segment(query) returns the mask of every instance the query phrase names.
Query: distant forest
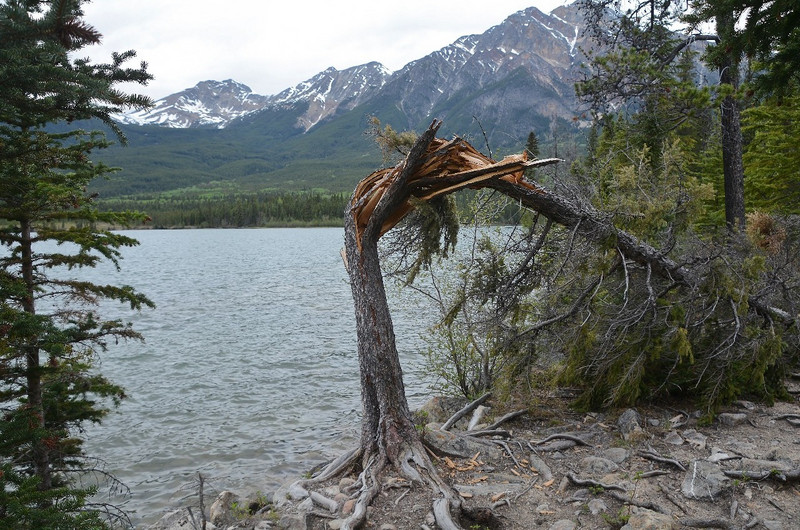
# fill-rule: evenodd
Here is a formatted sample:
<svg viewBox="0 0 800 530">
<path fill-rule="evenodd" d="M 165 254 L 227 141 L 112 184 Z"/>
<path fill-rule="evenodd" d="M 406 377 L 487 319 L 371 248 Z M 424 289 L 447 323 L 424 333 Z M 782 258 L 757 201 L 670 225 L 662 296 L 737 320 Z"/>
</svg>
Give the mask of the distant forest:
<svg viewBox="0 0 800 530">
<path fill-rule="evenodd" d="M 259 192 L 209 197 L 170 197 L 123 199 L 110 199 L 99 202 L 99 207 L 106 211 L 144 211 L 151 220 L 147 223 L 154 228 L 266 227 L 287 226 L 342 226 L 343 211 L 350 194 L 325 194 L 314 192 L 282 193 L 277 192 Z"/>
</svg>

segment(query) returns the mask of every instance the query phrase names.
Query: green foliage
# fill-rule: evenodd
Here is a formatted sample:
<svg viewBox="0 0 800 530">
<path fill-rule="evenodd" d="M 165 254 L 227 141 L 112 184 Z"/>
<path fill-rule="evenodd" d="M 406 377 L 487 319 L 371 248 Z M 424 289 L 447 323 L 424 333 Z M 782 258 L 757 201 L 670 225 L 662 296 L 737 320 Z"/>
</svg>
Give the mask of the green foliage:
<svg viewBox="0 0 800 530">
<path fill-rule="evenodd" d="M 794 95 L 781 99 L 771 98 L 743 113 L 743 130 L 752 136 L 744 155 L 745 170 L 747 178 L 745 184 L 749 207 L 763 211 L 790 214 L 800 214 L 800 151 L 797 147 L 800 140 L 800 93 L 796 89 Z"/>
<path fill-rule="evenodd" d="M 99 202 L 98 207 L 110 211 L 127 211 L 142 207 L 148 212 L 149 224 L 156 228 L 195 227 L 262 227 L 285 226 L 341 226 L 343 213 L 348 198 L 347 194 L 332 194 L 312 192 L 291 193 L 281 192 L 238 193 L 216 192 L 205 193 L 201 191 L 190 194 L 154 197 L 143 196 L 126 199 L 111 199 Z"/>
<path fill-rule="evenodd" d="M 68 125 L 78 120 L 98 120 L 119 133 L 110 116 L 127 108 L 149 105 L 148 98 L 121 93 L 114 85 L 126 81 L 143 83 L 150 79 L 143 66 L 137 69 L 122 66 L 134 53 L 113 54 L 110 64 L 92 64 L 86 59 L 71 59 L 80 48 L 99 41 L 100 34 L 82 20 L 81 0 L 48 2 L 13 0 L 0 4 L 0 243 L 0 405 L 2 413 L 0 528 L 105 528 L 102 518 L 83 507 L 91 490 L 72 487 L 72 473 L 87 470 L 79 435 L 85 422 L 98 422 L 123 395 L 122 390 L 91 369 L 97 352 L 105 349 L 108 339 L 140 338 L 127 322 L 99 319 L 93 307 L 101 299 L 116 300 L 136 309 L 153 304 L 129 286 L 98 285 L 76 279 L 74 271 L 108 260 L 117 265 L 123 247 L 136 245 L 135 239 L 95 227 L 100 224 L 130 225 L 144 216 L 128 212 L 99 212 L 87 190 L 88 183 L 113 171 L 103 163 L 93 161 L 91 154 L 110 145 L 103 133 Z M 60 123 L 59 131 L 48 128 Z"/>
</svg>

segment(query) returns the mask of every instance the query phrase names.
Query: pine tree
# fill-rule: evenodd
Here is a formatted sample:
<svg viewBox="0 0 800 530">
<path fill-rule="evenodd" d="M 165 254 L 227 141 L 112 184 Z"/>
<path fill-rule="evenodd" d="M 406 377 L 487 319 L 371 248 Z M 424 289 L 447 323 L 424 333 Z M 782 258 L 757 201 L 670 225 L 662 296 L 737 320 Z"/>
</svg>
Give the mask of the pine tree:
<svg viewBox="0 0 800 530">
<path fill-rule="evenodd" d="M 136 53 L 113 54 L 110 64 L 93 64 L 87 59 L 73 59 L 77 50 L 99 42 L 100 34 L 82 19 L 81 0 L 11 0 L 0 4 L 0 246 L 0 383 L 0 405 L 2 412 L 0 527 L 25 528 L 93 528 L 103 524 L 81 510 L 88 491 L 71 487 L 70 472 L 83 469 L 86 463 L 76 431 L 87 421 L 98 422 L 107 411 L 101 398 L 117 401 L 124 396 L 122 389 L 90 370 L 94 357 L 109 339 L 140 338 L 128 323 L 99 319 L 94 307 L 100 299 L 115 299 L 136 309 L 153 304 L 129 286 L 100 285 L 70 278 L 74 271 L 106 259 L 118 266 L 121 248 L 137 244 L 134 239 L 99 227 L 103 225 L 128 226 L 144 217 L 140 213 L 98 213 L 87 190 L 88 183 L 111 172 L 112 168 L 92 160 L 92 153 L 111 144 L 101 131 L 85 131 L 74 124 L 99 119 L 124 139 L 110 116 L 129 107 L 149 106 L 149 98 L 121 93 L 115 86 L 122 82 L 146 83 L 151 78 L 143 62 L 138 68 L 126 68 L 122 65 Z M 35 514 L 54 518 L 46 525 Z"/>
</svg>

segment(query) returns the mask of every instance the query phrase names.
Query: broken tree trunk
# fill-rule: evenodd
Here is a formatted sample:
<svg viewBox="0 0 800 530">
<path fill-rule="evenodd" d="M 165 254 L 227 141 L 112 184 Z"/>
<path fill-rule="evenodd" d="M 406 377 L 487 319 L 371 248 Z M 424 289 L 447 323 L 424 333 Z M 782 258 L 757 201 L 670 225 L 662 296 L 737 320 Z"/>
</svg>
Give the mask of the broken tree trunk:
<svg viewBox="0 0 800 530">
<path fill-rule="evenodd" d="M 448 509 L 460 509 L 460 498 L 439 477 L 422 444 L 421 438 L 414 427 L 405 394 L 401 368 L 378 255 L 378 240 L 412 210 L 415 201 L 426 201 L 467 187 L 495 189 L 529 208 L 591 240 L 606 244 L 612 241 L 625 258 L 649 267 L 654 273 L 680 284 L 692 285 L 694 281 L 689 271 L 675 263 L 654 248 L 615 226 L 597 211 L 547 191 L 523 177 L 524 169 L 556 163 L 558 159 L 527 161 L 526 154 L 509 156 L 498 163 L 481 154 L 460 137 L 447 141 L 434 137 L 441 123 L 435 120 L 426 132 L 419 137 L 404 161 L 394 167 L 377 171 L 362 180 L 356 187 L 345 214 L 345 263 L 350 279 L 355 309 L 362 396 L 363 420 L 361 433 L 362 493 L 354 512 L 343 528 L 356 527 L 364 521 L 367 506 L 379 492 L 382 472 L 389 467 L 414 482 L 426 484 L 437 492 L 434 511 L 440 528 L 457 528 Z"/>
</svg>

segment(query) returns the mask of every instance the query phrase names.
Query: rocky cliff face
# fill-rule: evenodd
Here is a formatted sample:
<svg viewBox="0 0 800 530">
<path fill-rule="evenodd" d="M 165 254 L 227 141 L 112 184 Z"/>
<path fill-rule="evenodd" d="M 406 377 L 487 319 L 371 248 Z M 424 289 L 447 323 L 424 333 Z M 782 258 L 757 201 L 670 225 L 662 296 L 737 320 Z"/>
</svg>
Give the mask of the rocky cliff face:
<svg viewBox="0 0 800 530">
<path fill-rule="evenodd" d="M 270 97 L 253 94 L 248 87 L 231 80 L 221 82 L 205 81 L 192 88 L 157 101 L 153 110 L 122 115 L 121 121 L 131 124 L 156 124 L 168 127 L 226 127 L 240 117 L 262 111 L 299 109 L 294 126 L 305 132 L 317 125 L 362 105 L 370 106 L 379 112 L 381 108 L 399 109 L 408 126 L 414 126 L 433 114 L 446 119 L 460 116 L 480 116 L 482 122 L 501 122 L 534 113 L 543 116 L 571 117 L 576 64 L 580 61 L 582 23 L 575 5 L 558 8 L 548 15 L 533 7 L 514 13 L 503 22 L 481 34 L 461 37 L 452 44 L 408 64 L 393 74 L 379 63 L 374 62 L 340 71 L 330 68 L 299 84 Z"/>
</svg>

